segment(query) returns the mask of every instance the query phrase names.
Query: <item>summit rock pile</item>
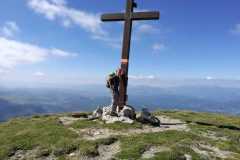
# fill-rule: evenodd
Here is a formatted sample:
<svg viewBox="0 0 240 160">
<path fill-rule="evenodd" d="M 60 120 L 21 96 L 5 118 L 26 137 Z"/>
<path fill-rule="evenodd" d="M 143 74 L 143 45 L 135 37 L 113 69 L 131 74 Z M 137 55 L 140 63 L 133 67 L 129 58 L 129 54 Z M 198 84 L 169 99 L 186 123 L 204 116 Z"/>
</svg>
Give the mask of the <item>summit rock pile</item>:
<svg viewBox="0 0 240 160">
<path fill-rule="evenodd" d="M 156 117 L 151 114 L 146 108 L 142 109 L 142 111 L 141 113 L 137 115 L 134 108 L 132 106 L 126 105 L 125 105 L 122 110 L 113 114 L 111 106 L 107 106 L 102 108 L 100 107 L 93 111 L 92 116 L 91 114 L 88 118 L 89 120 L 100 119 L 104 121 L 108 124 L 109 123 L 121 122 L 126 123 L 132 124 L 134 121 L 135 120 L 142 123 L 146 124 L 150 124 L 154 126 L 160 126 L 160 120 Z"/>
</svg>

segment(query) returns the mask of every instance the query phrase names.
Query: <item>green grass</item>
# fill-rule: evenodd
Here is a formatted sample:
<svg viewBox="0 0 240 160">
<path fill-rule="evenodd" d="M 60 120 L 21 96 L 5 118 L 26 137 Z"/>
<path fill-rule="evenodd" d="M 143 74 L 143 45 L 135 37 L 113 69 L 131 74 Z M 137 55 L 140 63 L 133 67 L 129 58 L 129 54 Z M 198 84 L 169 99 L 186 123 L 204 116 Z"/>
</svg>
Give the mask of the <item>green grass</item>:
<svg viewBox="0 0 240 160">
<path fill-rule="evenodd" d="M 213 124 L 213 126 L 209 126 L 194 124 L 189 124 L 191 131 L 187 132 L 175 131 L 168 131 L 161 133 L 154 133 L 138 135 L 130 137 L 125 137 L 121 138 L 122 144 L 121 148 L 124 149 L 116 156 L 121 159 L 126 159 L 127 157 L 131 157 L 134 159 L 139 159 L 146 148 L 150 146 L 162 146 L 167 147 L 171 149 L 171 151 L 166 151 L 155 154 L 157 155 L 151 159 L 168 160 L 174 160 L 181 157 L 185 154 L 188 154 L 192 156 L 193 160 L 198 160 L 203 159 L 203 157 L 194 152 L 191 148 L 191 146 L 200 143 L 206 144 L 218 147 L 220 149 L 232 152 L 237 153 L 236 157 L 240 157 L 240 132 L 235 130 L 225 129 L 216 126 L 223 125 L 230 125 L 238 127 L 240 126 L 240 117 L 228 116 L 219 114 L 205 113 L 200 113 L 184 111 L 162 111 L 160 112 L 156 112 L 155 115 L 165 115 L 174 118 L 180 119 L 184 121 L 195 122 L 201 122 Z M 210 131 L 215 132 L 217 137 L 225 137 L 228 139 L 226 141 L 216 140 L 206 137 L 200 134 L 209 132 Z"/>
<path fill-rule="evenodd" d="M 193 112 L 190 111 L 158 111 L 160 112 L 156 112 L 155 115 L 164 115 L 179 119 L 190 122 L 201 122 L 218 126 L 224 125 L 225 126 L 232 126 L 240 128 L 240 117 L 214 113 Z"/>
<path fill-rule="evenodd" d="M 237 153 L 240 153 L 240 131 L 231 130 L 227 129 L 223 129 L 213 126 L 205 126 L 193 124 L 189 125 L 190 129 L 191 127 L 191 132 L 195 134 L 200 135 L 203 133 L 206 133 L 211 132 L 216 134 L 214 136 L 220 139 L 221 140 L 214 140 L 212 139 L 208 141 L 208 142 L 217 147 L 220 149 L 229 151 Z M 224 140 L 223 140 L 219 138 L 224 138 Z"/>
<path fill-rule="evenodd" d="M 122 137 L 121 140 L 121 145 L 122 151 L 116 156 L 121 159 L 126 159 L 130 157 L 133 159 L 139 159 L 146 148 L 149 148 L 149 146 L 163 146 L 171 149 L 171 151 L 160 153 L 159 153 L 153 158 L 156 159 L 163 159 L 167 157 L 174 158 L 182 156 L 186 153 L 188 153 L 192 155 L 194 160 L 195 159 L 199 159 L 199 156 L 196 154 L 191 150 L 190 146 L 196 142 L 202 141 L 206 139 L 187 132 L 173 131 L 168 131 L 164 132 L 156 133 L 143 134 L 127 137 Z"/>
<path fill-rule="evenodd" d="M 76 143 L 75 139 L 77 139 L 78 135 L 70 131 L 65 129 L 62 125 L 58 123 L 57 118 L 53 116 L 54 117 L 50 117 L 32 118 L 33 119 L 25 118 L 12 120 L 6 123 L 0 124 L 0 159 L 6 158 L 7 155 L 16 150 L 28 150 L 32 149 L 37 146 L 49 150 L 49 152 L 60 150 L 62 150 L 62 152 L 66 152 L 71 149 L 76 147 Z"/>
<path fill-rule="evenodd" d="M 70 153 L 75 150 L 80 149 L 82 154 L 95 155 L 97 151 L 96 149 L 98 144 L 104 144 L 109 143 L 114 140 L 113 138 L 103 139 L 96 141 L 88 141 L 80 139 L 78 135 L 70 130 L 66 128 L 58 122 L 58 118 L 55 116 L 51 116 L 47 117 L 43 116 L 35 116 L 35 118 L 21 118 L 15 119 L 5 123 L 0 124 L 0 159 L 5 159 L 9 155 L 13 153 L 17 150 L 30 150 L 36 147 L 40 147 L 39 156 L 51 154 L 52 153 L 58 157 Z"/>
<path fill-rule="evenodd" d="M 220 125 L 230 125 L 240 127 L 240 117 L 227 116 L 223 115 L 206 113 L 199 113 L 184 111 L 162 111 L 154 114 L 158 115 L 165 115 L 185 121 L 194 122 L 201 122 L 215 124 L 212 126 L 201 125 L 194 123 L 189 123 L 188 126 L 191 130 L 187 132 L 183 131 L 168 131 L 156 133 L 149 133 L 115 137 L 110 137 L 105 139 L 91 140 L 85 140 L 79 135 L 67 128 L 72 127 L 76 129 L 93 128 L 106 128 L 114 130 L 114 131 L 123 132 L 128 129 L 143 128 L 142 124 L 135 122 L 132 124 L 117 123 L 111 124 L 106 124 L 99 120 L 92 121 L 84 120 L 79 120 L 68 126 L 64 126 L 59 122 L 58 117 L 60 115 L 52 116 L 35 116 L 31 118 L 18 118 L 4 123 L 0 123 L 0 159 L 6 159 L 17 150 L 30 150 L 37 147 L 40 148 L 38 152 L 39 157 L 46 155 L 53 154 L 60 160 L 66 159 L 66 155 L 74 151 L 80 150 L 81 154 L 90 156 L 94 156 L 98 155 L 97 149 L 99 145 L 103 144 L 108 145 L 113 143 L 119 139 L 121 146 L 121 151 L 116 155 L 116 159 L 141 159 L 142 153 L 151 146 L 159 146 L 171 149 L 169 150 L 157 153 L 151 160 L 175 160 L 180 158 L 185 154 L 191 155 L 193 160 L 200 160 L 204 158 L 192 150 L 192 146 L 198 143 L 201 143 L 217 147 L 222 150 L 230 151 L 236 153 L 235 157 L 240 159 L 240 131 L 221 128 L 217 127 Z M 217 140 L 206 137 L 202 133 L 214 132 L 216 137 L 224 137 L 228 140 Z"/>
</svg>

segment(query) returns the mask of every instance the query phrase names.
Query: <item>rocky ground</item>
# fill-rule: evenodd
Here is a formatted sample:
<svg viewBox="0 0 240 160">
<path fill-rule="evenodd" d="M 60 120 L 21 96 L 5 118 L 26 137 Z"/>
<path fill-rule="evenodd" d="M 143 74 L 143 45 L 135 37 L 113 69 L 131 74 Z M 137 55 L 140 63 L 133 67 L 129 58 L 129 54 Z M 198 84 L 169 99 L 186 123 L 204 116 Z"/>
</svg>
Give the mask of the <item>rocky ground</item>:
<svg viewBox="0 0 240 160">
<path fill-rule="evenodd" d="M 188 112 L 186 111 L 161 111 L 153 114 L 161 120 L 161 125 L 157 127 L 140 123 L 135 121 L 131 124 L 118 122 L 108 124 L 103 121 L 98 119 L 92 120 L 87 119 L 86 113 L 82 113 L 81 118 L 74 118 L 69 114 L 45 116 L 36 116 L 29 118 L 19 118 L 0 124 L 0 159 L 21 160 L 59 160 L 65 159 L 70 160 L 99 160 L 122 159 L 145 159 L 176 160 L 212 160 L 217 159 L 236 160 L 240 159 L 240 117 L 234 117 L 216 114 Z"/>
</svg>

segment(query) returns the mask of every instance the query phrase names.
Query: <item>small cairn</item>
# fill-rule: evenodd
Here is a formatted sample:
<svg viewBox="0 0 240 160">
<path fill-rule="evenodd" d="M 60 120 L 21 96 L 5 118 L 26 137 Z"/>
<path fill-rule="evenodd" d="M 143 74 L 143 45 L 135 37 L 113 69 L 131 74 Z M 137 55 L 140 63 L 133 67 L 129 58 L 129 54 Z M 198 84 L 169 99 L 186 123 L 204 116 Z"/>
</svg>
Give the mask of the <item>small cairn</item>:
<svg viewBox="0 0 240 160">
<path fill-rule="evenodd" d="M 132 124 L 134 121 L 135 120 L 141 123 L 145 124 L 149 124 L 155 126 L 160 126 L 160 120 L 156 117 L 151 114 L 146 108 L 143 108 L 139 115 L 137 117 L 136 114 L 135 110 L 132 106 L 126 105 L 125 105 L 122 110 L 118 112 L 115 114 L 113 114 L 111 106 L 102 107 L 97 107 L 97 109 L 92 112 L 92 115 L 88 116 L 88 118 L 89 120 L 100 119 L 104 121 L 106 122 L 104 123 L 111 123 L 120 122 Z"/>
</svg>

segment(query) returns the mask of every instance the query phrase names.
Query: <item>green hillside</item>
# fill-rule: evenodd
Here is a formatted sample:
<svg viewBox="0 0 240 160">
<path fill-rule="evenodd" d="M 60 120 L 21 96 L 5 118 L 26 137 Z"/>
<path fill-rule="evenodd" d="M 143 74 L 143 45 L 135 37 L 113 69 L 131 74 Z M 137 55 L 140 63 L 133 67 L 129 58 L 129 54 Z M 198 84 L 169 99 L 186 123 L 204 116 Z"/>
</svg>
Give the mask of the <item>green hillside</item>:
<svg viewBox="0 0 240 160">
<path fill-rule="evenodd" d="M 113 124 L 106 124 L 100 120 L 90 121 L 83 119 L 74 119 L 67 115 L 36 116 L 29 118 L 21 118 L 13 119 L 7 122 L 0 124 L 0 159 L 25 159 L 30 160 L 39 159 L 67 159 L 71 160 L 80 159 L 141 159 L 178 160 L 182 159 L 205 160 L 219 159 L 235 160 L 240 159 L 240 117 L 234 117 L 217 114 L 189 112 L 187 111 L 160 111 L 153 114 L 161 118 L 167 119 L 171 122 L 180 122 L 182 123 L 165 124 L 160 127 L 153 127 L 141 124 L 137 122 L 130 124 L 117 123 Z"/>
</svg>

